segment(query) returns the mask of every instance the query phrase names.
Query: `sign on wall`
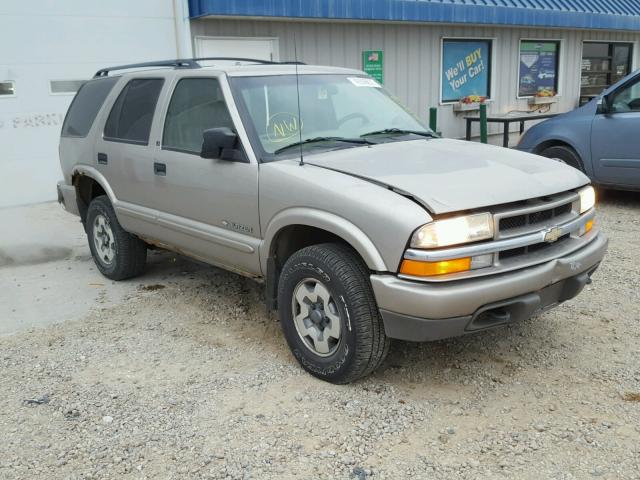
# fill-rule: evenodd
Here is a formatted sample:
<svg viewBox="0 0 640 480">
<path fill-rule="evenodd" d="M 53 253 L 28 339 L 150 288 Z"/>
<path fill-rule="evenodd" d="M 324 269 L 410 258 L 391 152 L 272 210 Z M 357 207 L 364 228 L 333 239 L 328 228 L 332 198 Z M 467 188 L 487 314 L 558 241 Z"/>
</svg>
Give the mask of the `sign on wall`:
<svg viewBox="0 0 640 480">
<path fill-rule="evenodd" d="M 363 51 L 363 71 L 372 77 L 376 80 L 381 84 L 383 84 L 383 52 L 381 49 L 376 51 Z"/>
<path fill-rule="evenodd" d="M 443 102 L 454 102 L 471 95 L 490 97 L 491 51 L 491 40 L 470 40 L 444 39 L 442 50 L 442 85 L 441 98 Z"/>
<path fill-rule="evenodd" d="M 559 42 L 552 42 L 521 41 L 520 45 L 519 86 L 519 96 L 547 95 L 549 96 L 557 94 L 558 76 L 558 64 Z"/>
</svg>

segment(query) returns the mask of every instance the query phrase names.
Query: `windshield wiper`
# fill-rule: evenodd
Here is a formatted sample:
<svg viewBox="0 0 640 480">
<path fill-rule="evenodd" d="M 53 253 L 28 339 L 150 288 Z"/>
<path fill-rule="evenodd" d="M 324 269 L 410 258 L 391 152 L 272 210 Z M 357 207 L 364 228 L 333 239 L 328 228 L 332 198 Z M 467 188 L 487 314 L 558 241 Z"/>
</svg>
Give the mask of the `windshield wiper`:
<svg viewBox="0 0 640 480">
<path fill-rule="evenodd" d="M 412 134 L 427 137 L 434 138 L 438 138 L 436 134 L 432 132 L 426 131 L 409 130 L 396 128 L 387 128 L 366 133 L 361 135 L 360 138 L 368 136 L 387 134 L 394 135 L 405 135 Z"/>
<path fill-rule="evenodd" d="M 316 137 L 297 142 L 292 143 L 282 147 L 272 153 L 277 154 L 293 147 L 298 147 L 309 144 L 323 142 L 342 142 L 355 144 L 368 145 L 372 145 L 376 143 L 374 143 L 362 138 L 329 137 L 328 137 Z"/>
</svg>

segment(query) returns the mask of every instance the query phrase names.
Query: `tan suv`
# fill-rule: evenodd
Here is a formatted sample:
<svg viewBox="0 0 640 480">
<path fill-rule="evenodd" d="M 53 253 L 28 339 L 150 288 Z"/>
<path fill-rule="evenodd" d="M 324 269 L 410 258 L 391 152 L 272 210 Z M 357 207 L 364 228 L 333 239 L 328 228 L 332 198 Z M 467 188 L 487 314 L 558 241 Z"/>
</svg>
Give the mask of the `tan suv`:
<svg viewBox="0 0 640 480">
<path fill-rule="evenodd" d="M 143 272 L 148 244 L 175 251 L 264 282 L 268 307 L 278 309 L 283 331 L 295 357 L 308 372 L 330 382 L 345 383 L 371 373 L 385 359 L 390 338 L 427 341 L 473 332 L 524 319 L 578 295 L 603 258 L 608 240 L 594 228 L 595 192 L 582 172 L 561 163 L 523 152 L 437 137 L 372 79 L 359 71 L 340 68 L 272 63 L 238 59 L 189 59 L 123 66 L 102 70 L 80 89 L 69 109 L 61 132 L 60 155 L 64 178 L 57 188 L 65 209 L 81 216 L 97 268 L 108 278 L 121 280 Z"/>
</svg>

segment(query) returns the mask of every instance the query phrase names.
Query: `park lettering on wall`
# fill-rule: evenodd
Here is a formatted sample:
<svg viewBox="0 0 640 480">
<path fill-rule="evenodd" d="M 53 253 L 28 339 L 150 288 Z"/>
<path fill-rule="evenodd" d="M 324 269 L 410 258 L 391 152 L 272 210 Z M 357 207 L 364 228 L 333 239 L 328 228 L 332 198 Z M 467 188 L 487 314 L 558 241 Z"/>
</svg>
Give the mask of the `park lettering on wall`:
<svg viewBox="0 0 640 480">
<path fill-rule="evenodd" d="M 491 40 L 444 39 L 442 47 L 442 81 L 441 98 L 442 102 L 456 102 L 463 98 L 471 96 L 490 97 L 491 53 Z"/>
<path fill-rule="evenodd" d="M 375 79 L 378 83 L 383 84 L 384 71 L 383 68 L 383 52 L 381 49 L 376 51 L 363 51 L 363 71 Z"/>
</svg>

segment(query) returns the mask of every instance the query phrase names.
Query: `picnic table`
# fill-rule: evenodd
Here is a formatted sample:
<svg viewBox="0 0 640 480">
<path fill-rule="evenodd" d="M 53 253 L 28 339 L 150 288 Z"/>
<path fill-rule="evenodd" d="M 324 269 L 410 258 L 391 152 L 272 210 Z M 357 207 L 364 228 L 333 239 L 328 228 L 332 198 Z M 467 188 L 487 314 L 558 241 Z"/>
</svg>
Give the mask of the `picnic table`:
<svg viewBox="0 0 640 480">
<path fill-rule="evenodd" d="M 555 117 L 558 113 L 549 113 L 543 114 L 520 112 L 514 112 L 506 114 L 487 116 L 487 123 L 503 123 L 503 146 L 508 148 L 509 144 L 509 125 L 512 123 L 520 123 L 520 134 L 524 133 L 524 124 L 528 121 L 540 120 Z M 466 124 L 466 140 L 471 140 L 471 131 L 473 122 L 480 122 L 480 116 L 465 116 Z"/>
</svg>

